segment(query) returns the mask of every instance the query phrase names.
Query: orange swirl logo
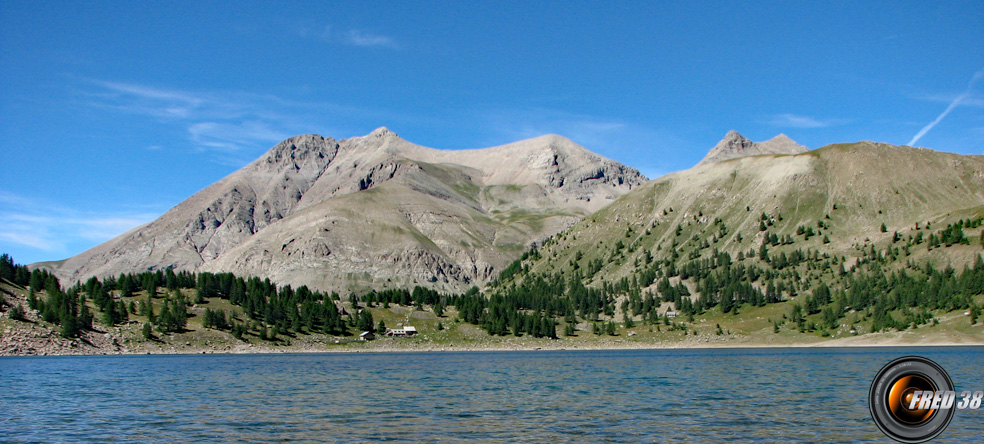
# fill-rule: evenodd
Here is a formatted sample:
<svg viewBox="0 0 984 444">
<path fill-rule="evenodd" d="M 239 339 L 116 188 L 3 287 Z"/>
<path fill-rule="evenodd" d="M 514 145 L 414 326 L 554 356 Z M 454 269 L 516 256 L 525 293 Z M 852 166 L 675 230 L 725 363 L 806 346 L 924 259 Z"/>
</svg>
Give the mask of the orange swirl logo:
<svg viewBox="0 0 984 444">
<path fill-rule="evenodd" d="M 887 436 L 899 442 L 908 443 L 921 443 L 933 439 L 945 430 L 957 409 L 979 409 L 984 392 L 962 391 L 958 397 L 952 382 L 944 369 L 935 362 L 919 356 L 906 356 L 892 361 L 882 368 L 873 380 L 869 393 L 869 410 L 876 425 Z"/>
</svg>

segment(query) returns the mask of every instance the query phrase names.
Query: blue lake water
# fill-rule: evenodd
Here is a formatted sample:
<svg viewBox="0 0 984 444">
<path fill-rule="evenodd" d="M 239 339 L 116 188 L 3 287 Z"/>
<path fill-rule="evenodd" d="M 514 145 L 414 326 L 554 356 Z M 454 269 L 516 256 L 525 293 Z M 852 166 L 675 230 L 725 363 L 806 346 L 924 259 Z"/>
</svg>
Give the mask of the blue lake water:
<svg viewBox="0 0 984 444">
<path fill-rule="evenodd" d="M 870 420 L 866 398 L 873 377 L 888 361 L 909 354 L 931 358 L 946 368 L 958 390 L 984 390 L 984 347 L 948 347 L 944 348 L 746 349 L 420 353 L 54 357 L 0 358 L 0 442 L 358 442 L 381 441 L 420 442 L 776 442 L 890 442 Z M 937 442 L 981 442 L 984 431 L 984 410 L 960 410 Z"/>
</svg>

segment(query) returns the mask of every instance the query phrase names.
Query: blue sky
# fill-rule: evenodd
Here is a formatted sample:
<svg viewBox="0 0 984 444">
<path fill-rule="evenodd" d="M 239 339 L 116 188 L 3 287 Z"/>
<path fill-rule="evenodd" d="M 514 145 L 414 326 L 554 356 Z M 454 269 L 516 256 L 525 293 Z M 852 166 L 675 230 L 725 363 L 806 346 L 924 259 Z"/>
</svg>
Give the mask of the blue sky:
<svg viewBox="0 0 984 444">
<path fill-rule="evenodd" d="M 984 69 L 984 2 L 913 2 L 371 2 L 46 2 L 0 1 L 0 249 L 22 263 L 67 258 L 157 216 L 199 190 L 248 163 L 284 138 L 306 132 L 347 139 L 385 126 L 418 145 L 449 149 L 488 147 L 546 133 L 559 133 L 601 154 L 638 168 L 650 178 L 691 167 L 730 129 L 761 141 L 783 132 L 808 147 L 863 140 L 916 145 L 965 154 L 984 154 L 984 80 L 974 80 Z"/>
</svg>

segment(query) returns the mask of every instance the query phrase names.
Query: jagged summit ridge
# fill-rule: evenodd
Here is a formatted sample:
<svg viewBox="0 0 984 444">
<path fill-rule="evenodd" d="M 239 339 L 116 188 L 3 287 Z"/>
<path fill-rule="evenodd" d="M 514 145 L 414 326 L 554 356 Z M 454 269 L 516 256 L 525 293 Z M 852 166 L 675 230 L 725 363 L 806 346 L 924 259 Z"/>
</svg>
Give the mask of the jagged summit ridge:
<svg viewBox="0 0 984 444">
<path fill-rule="evenodd" d="M 702 161 L 696 165 L 699 166 L 731 159 L 742 157 L 769 154 L 799 154 L 809 151 L 807 147 L 800 145 L 784 134 L 779 135 L 765 142 L 753 142 L 732 129 L 728 134 L 709 151 Z"/>
<path fill-rule="evenodd" d="M 549 135 L 490 148 L 463 150 L 443 150 L 423 147 L 407 141 L 383 126 L 366 135 L 339 140 L 314 134 L 299 135 L 283 141 L 246 166 L 188 198 L 156 220 L 65 261 L 54 272 L 68 281 L 152 270 L 230 271 L 246 276 L 270 277 L 280 283 L 343 291 L 349 288 L 426 285 L 445 290 L 459 290 L 491 280 L 526 248 L 567 227 L 646 181 L 639 171 L 593 153 L 564 137 Z"/>
</svg>

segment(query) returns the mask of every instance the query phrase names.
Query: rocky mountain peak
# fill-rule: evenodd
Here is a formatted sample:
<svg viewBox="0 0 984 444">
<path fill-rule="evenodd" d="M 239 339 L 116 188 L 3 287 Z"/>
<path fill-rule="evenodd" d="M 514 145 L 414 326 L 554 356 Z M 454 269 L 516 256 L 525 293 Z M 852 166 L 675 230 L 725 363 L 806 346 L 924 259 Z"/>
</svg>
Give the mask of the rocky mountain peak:
<svg viewBox="0 0 984 444">
<path fill-rule="evenodd" d="M 373 153 L 399 151 L 411 144 L 403 139 L 396 133 L 385 127 L 379 127 L 366 135 L 353 137 L 346 139 L 340 141 L 340 149 L 345 152 L 352 153 L 360 153 L 372 155 Z"/>
<path fill-rule="evenodd" d="M 417 146 L 382 126 L 365 136 L 336 140 L 309 133 L 282 141 L 247 166 L 188 198 L 153 222 L 63 262 L 55 272 L 68 281 L 148 270 L 230 271 L 245 276 L 263 276 L 279 282 L 321 289 L 363 289 L 376 286 L 419 285 L 458 291 L 487 282 L 521 253 L 523 247 L 546 239 L 647 181 L 638 171 L 594 153 L 561 136 L 549 135 L 490 148 L 446 150 Z"/>
<path fill-rule="evenodd" d="M 366 136 L 364 137 L 371 138 L 387 138 L 392 137 L 399 138 L 399 136 L 387 128 L 383 126 L 376 129 Z"/>
<path fill-rule="evenodd" d="M 798 154 L 803 153 L 809 150 L 807 147 L 799 144 L 784 134 L 779 134 L 779 135 L 765 142 L 758 143 L 759 147 L 761 148 L 762 154 Z"/>
<path fill-rule="evenodd" d="M 713 147 L 697 166 L 718 162 L 741 157 L 769 154 L 798 154 L 808 151 L 807 147 L 798 144 L 783 133 L 765 142 L 754 142 L 731 129 L 725 137 Z"/>
<path fill-rule="evenodd" d="M 783 133 L 780 133 L 780 134 L 776 136 L 772 139 L 769 140 L 771 141 L 775 141 L 790 142 L 794 143 L 796 142 Z"/>
<path fill-rule="evenodd" d="M 272 173 L 274 172 L 312 170 L 309 174 L 320 174 L 324 166 L 334 158 L 338 149 L 338 143 L 333 139 L 314 134 L 307 134 L 289 138 L 278 144 L 261 157 L 246 167 L 247 170 Z"/>
</svg>

